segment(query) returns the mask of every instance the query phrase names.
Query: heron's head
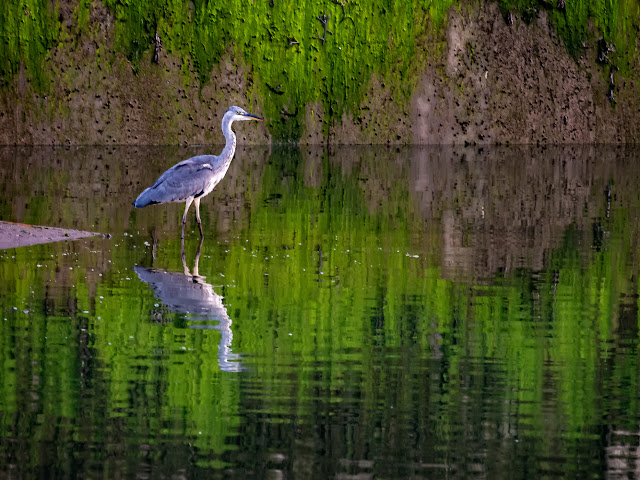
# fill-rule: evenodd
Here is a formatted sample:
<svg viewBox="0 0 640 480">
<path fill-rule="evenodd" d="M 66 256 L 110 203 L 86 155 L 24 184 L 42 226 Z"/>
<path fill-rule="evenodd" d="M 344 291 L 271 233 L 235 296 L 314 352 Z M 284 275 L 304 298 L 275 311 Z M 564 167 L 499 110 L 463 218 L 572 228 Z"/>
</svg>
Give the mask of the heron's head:
<svg viewBox="0 0 640 480">
<path fill-rule="evenodd" d="M 252 114 L 237 106 L 231 106 L 227 111 L 224 116 L 231 115 L 231 121 L 246 121 L 251 120 L 262 121 L 262 118 Z"/>
</svg>

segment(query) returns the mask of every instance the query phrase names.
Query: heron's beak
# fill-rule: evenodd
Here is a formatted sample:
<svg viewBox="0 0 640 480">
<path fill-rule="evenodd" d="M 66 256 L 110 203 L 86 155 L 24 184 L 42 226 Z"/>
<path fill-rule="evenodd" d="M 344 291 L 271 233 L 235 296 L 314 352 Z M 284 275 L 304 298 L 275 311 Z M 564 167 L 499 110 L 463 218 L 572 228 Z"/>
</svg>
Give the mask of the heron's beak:
<svg viewBox="0 0 640 480">
<path fill-rule="evenodd" d="M 243 116 L 248 117 L 247 120 L 250 120 L 263 121 L 263 118 L 257 116 L 252 114 L 250 114 L 248 113 Z"/>
</svg>

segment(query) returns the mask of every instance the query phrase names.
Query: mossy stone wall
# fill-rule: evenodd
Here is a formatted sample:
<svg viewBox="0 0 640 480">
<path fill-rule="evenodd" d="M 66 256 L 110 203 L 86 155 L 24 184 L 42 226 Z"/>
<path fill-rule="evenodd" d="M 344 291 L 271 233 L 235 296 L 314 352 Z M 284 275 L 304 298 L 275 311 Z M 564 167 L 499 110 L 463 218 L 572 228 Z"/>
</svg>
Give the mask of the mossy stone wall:
<svg viewBox="0 0 640 480">
<path fill-rule="evenodd" d="M 97 68 L 111 73 L 125 62 L 128 75 L 140 79 L 139 88 L 145 89 L 145 74 L 158 78 L 168 73 L 151 69 L 163 67 L 163 57 L 178 67 L 182 90 L 196 89 L 189 102 L 212 101 L 201 94 L 212 82 L 214 89 L 226 81 L 221 64 L 226 57 L 243 72 L 241 97 L 266 116 L 269 138 L 275 141 L 298 142 L 308 128 L 308 106 L 319 112 L 321 136 L 326 139 L 346 120 L 360 125 L 369 99 L 372 79 L 376 79 L 396 110 L 407 113 L 414 90 L 431 59 L 436 64 L 443 48 L 431 48 L 425 57 L 422 46 L 446 43 L 447 19 L 451 12 L 478 9 L 491 2 L 443 0 L 380 1 L 348 0 L 183 1 L 173 0 L 55 0 L 11 0 L 0 5 L 0 91 L 7 115 L 27 117 L 37 109 L 32 97 L 47 98 L 47 107 L 38 109 L 39 126 L 44 114 L 52 118 L 65 110 L 62 92 L 72 91 L 73 73 L 62 75 L 56 67 L 62 57 L 73 60 L 78 53 L 93 57 Z M 543 12 L 569 54 L 578 59 L 591 44 L 598 43 L 603 54 L 600 64 L 603 75 L 632 76 L 638 61 L 640 0 L 583 0 L 579 1 L 499 0 L 498 5 L 506 23 L 515 15 L 528 24 Z M 11 104 L 15 90 L 23 90 L 25 82 L 29 84 L 27 99 L 19 99 L 20 109 Z M 162 121 L 179 130 L 173 119 L 156 119 L 153 128 L 163 130 Z M 226 105 L 234 96 L 219 92 L 215 102 Z M 179 110 L 199 114 L 198 108 L 183 105 Z M 95 88 L 95 82 L 80 87 Z"/>
</svg>

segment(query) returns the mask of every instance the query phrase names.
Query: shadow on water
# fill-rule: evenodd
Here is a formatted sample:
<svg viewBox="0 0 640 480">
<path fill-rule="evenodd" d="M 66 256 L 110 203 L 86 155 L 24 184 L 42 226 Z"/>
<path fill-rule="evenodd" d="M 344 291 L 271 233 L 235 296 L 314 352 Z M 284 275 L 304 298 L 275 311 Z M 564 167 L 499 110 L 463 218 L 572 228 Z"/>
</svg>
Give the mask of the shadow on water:
<svg viewBox="0 0 640 480">
<path fill-rule="evenodd" d="M 222 301 L 223 297 L 215 293 L 212 286 L 205 281 L 205 277 L 199 275 L 199 264 L 202 246 L 205 238 L 201 238 L 196 249 L 193 271 L 191 274 L 187 266 L 184 245 L 184 239 L 181 240 L 181 256 L 184 273 L 170 272 L 162 269 L 137 266 L 132 267 L 140 279 L 151 287 L 156 297 L 172 311 L 186 315 L 185 320 L 189 328 L 212 329 L 220 331 L 221 339 L 218 348 L 218 365 L 222 371 L 233 372 L 241 371 L 240 355 L 233 353 L 231 348 L 233 339 L 232 322 Z"/>
<path fill-rule="evenodd" d="M 444 478 L 633 477 L 639 470 L 640 380 L 638 267 L 640 258 L 640 152 L 637 148 L 574 147 L 357 148 L 240 148 L 224 180 L 201 204 L 205 241 L 201 245 L 192 215 L 184 245 L 180 240 L 182 204 L 133 209 L 130 202 L 164 170 L 182 159 L 218 148 L 0 148 L 0 219 L 110 233 L 113 237 L 0 250 L 0 476 L 8 478 L 58 477 L 375 478 Z"/>
</svg>

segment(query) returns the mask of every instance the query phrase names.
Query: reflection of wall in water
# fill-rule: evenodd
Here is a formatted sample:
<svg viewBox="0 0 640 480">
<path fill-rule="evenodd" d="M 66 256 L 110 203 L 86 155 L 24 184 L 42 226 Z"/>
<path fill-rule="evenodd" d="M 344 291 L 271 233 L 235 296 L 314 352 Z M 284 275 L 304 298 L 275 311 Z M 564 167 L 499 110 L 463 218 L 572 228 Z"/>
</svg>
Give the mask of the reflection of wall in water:
<svg viewBox="0 0 640 480">
<path fill-rule="evenodd" d="M 222 146 L 191 147 L 164 146 L 106 147 L 0 147 L 0 187 L 3 193 L 0 197 L 0 207 L 4 220 L 67 228 L 107 232 L 127 231 L 130 227 L 131 203 L 143 186 L 152 183 L 159 174 L 179 161 L 199 154 L 220 153 Z M 228 231 L 234 219 L 246 218 L 244 194 L 259 188 L 265 162 L 269 154 L 269 147 L 246 147 L 238 146 L 236 156 L 224 180 L 201 206 L 203 216 L 214 218 L 219 230 Z M 181 212 L 184 208 L 175 207 L 175 216 L 167 214 L 174 206 L 145 209 L 144 214 L 138 213 L 136 224 L 141 227 L 174 230 L 179 226 Z"/>
<path fill-rule="evenodd" d="M 608 432 L 605 438 L 607 442 L 604 447 L 606 467 L 606 478 L 640 478 L 640 446 L 638 446 L 638 440 L 640 437 L 640 433 L 623 430 L 615 430 Z"/>
<path fill-rule="evenodd" d="M 422 230 L 440 229 L 442 264 L 445 274 L 456 277 L 502 271 L 526 266 L 535 270 L 542 270 L 547 252 L 559 247 L 568 227 L 575 225 L 583 241 L 593 245 L 602 240 L 594 237 L 605 233 L 607 212 L 618 207 L 639 207 L 637 186 L 640 182 L 640 173 L 636 167 L 639 154 L 637 149 L 605 146 L 512 147 L 447 147 L 438 146 L 413 148 L 355 147 L 340 148 L 329 154 L 333 174 L 337 171 L 358 181 L 370 215 L 386 211 L 406 216 L 406 222 L 416 228 L 416 221 L 423 221 Z M 306 172 L 321 172 L 318 157 L 306 152 L 305 159 L 313 165 Z M 401 188 L 410 188 L 408 203 L 402 196 Z M 308 179 L 309 184 L 318 184 Z"/>
<path fill-rule="evenodd" d="M 493 272 L 527 266 L 536 270 L 543 269 L 546 252 L 561 245 L 563 235 L 571 224 L 575 224 L 585 242 L 593 243 L 594 219 L 606 217 L 610 198 L 615 200 L 610 208 L 623 204 L 637 205 L 638 174 L 633 156 L 614 148 L 578 147 L 535 148 L 505 147 L 491 149 L 417 150 L 412 157 L 411 187 L 424 217 L 442 219 L 442 267 L 451 274 Z M 607 187 L 611 182 L 614 197 L 607 197 Z"/>
<path fill-rule="evenodd" d="M 442 263 L 446 272 L 494 272 L 526 265 L 536 269 L 542 268 L 546 251 L 558 247 L 567 227 L 574 222 L 586 241 L 592 243 L 595 229 L 593 218 L 605 216 L 607 199 L 604 189 L 612 183 L 612 206 L 635 206 L 640 174 L 636 168 L 637 150 L 612 147 L 434 147 L 398 148 L 352 146 L 325 148 L 240 148 L 225 179 L 202 205 L 205 222 L 220 233 L 251 228 L 251 212 L 268 199 L 314 190 L 322 202 L 324 189 L 339 177 L 343 187 L 357 191 L 369 215 L 395 215 L 402 218 L 402 223 L 417 229 L 440 230 Z M 137 229 L 170 232 L 179 230 L 181 207 L 163 206 L 135 213 L 130 204 L 141 188 L 178 160 L 200 153 L 217 152 L 219 147 L 148 147 L 0 148 L 0 186 L 5 194 L 0 199 L 0 208 L 7 220 L 110 232 L 128 231 L 133 219 Z"/>
</svg>

